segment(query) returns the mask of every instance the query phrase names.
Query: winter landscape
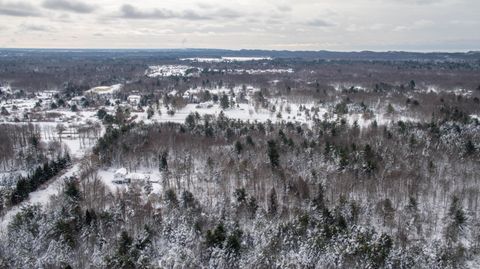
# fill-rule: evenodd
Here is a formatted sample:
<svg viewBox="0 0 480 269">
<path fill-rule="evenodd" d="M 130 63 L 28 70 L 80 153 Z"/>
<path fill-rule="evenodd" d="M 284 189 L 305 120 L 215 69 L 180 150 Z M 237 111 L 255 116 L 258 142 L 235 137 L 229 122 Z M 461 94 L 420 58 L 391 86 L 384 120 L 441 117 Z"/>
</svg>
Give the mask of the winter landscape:
<svg viewBox="0 0 480 269">
<path fill-rule="evenodd" d="M 475 45 L 457 43 L 468 48 L 445 52 L 431 44 L 422 53 L 391 50 L 361 51 L 354 46 L 340 51 L 284 46 L 272 49 L 267 41 L 232 31 L 218 45 L 233 49 L 153 49 L 140 37 L 131 43 L 110 37 L 127 48 L 102 49 L 79 31 L 81 49 L 59 38 L 65 48 L 57 50 L 48 37 L 38 33 L 38 47 L 21 42 L 23 33 L 43 31 L 37 26 L 36 30 L 18 31 L 19 38 L 0 45 L 0 268 L 480 268 L 480 53 Z M 77 16 L 99 16 L 108 22 L 95 21 L 96 26 L 132 21 L 125 28 L 150 21 L 170 21 L 170 26 L 188 29 L 190 20 L 201 28 L 228 17 L 252 27 L 254 14 L 241 4 L 238 12 L 214 1 L 194 3 L 182 12 L 168 9 L 175 4 L 123 5 L 120 13 L 107 14 L 112 5 L 64 0 L 46 0 L 40 6 L 27 2 L 0 2 L 0 21 L 22 22 L 28 18 L 52 25 L 48 36 L 59 33 L 55 23 L 87 26 L 90 22 L 68 22 Z M 427 10 L 465 9 L 469 0 L 443 1 L 438 5 L 429 1 L 408 1 L 420 14 L 432 16 Z M 258 7 L 275 6 L 276 19 L 309 14 L 303 4 L 259 2 Z M 237 35 L 250 40 L 249 47 L 267 49 L 239 49 L 233 46 Z M 405 28 L 419 43 L 422 23 Z M 309 26 L 340 28 L 340 24 L 317 20 Z M 303 42 L 302 30 L 289 30 L 288 34 Z M 382 7 L 408 8 L 400 3 L 378 4 Z M 355 7 L 345 4 L 328 6 L 340 10 Z M 479 22 L 475 16 L 468 27 L 462 24 L 466 32 Z M 337 35 L 325 31 L 326 40 Z M 209 37 L 202 36 L 195 47 Z M 224 21 L 226 27 L 237 27 Z"/>
</svg>

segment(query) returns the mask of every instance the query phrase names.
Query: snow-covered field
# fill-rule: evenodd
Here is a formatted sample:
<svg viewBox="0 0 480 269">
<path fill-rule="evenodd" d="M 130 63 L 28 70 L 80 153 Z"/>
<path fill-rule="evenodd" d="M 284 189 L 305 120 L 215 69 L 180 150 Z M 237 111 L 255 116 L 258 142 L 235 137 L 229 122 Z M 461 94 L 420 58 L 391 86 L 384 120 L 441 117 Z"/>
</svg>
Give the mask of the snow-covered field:
<svg viewBox="0 0 480 269">
<path fill-rule="evenodd" d="M 88 93 L 101 95 L 104 94 L 112 94 L 118 91 L 122 88 L 122 84 L 114 84 L 116 85 L 106 86 L 99 86 L 92 88 L 84 93 L 88 94 Z"/>
<path fill-rule="evenodd" d="M 154 77 L 159 77 L 182 76 L 196 76 L 200 71 L 199 69 L 193 66 L 183 65 L 159 65 L 157 66 L 150 66 L 145 72 L 146 76 L 153 78 Z M 207 69 L 213 72 L 224 72 L 230 74 L 247 74 L 251 75 L 270 74 L 287 74 L 295 72 L 292 68 L 286 69 L 279 68 L 277 69 L 272 68 L 266 69 L 227 69 L 223 70 L 215 69 Z M 102 86 L 99 90 L 103 90 Z M 100 87 L 95 88 L 96 89 Z"/>
<path fill-rule="evenodd" d="M 281 74 L 292 73 L 294 72 L 293 69 L 289 68 L 290 69 L 237 69 L 231 70 L 231 73 L 236 74 L 244 74 L 244 73 L 252 75 L 267 74 Z"/>
<path fill-rule="evenodd" d="M 157 66 L 151 66 L 147 69 L 146 74 L 146 76 L 151 77 L 160 77 L 181 76 L 192 76 L 198 72 L 198 71 L 195 67 L 184 65 L 159 65 Z M 195 71 L 195 72 L 186 73 L 190 70 Z"/>
<path fill-rule="evenodd" d="M 209 63 L 230 62 L 240 62 L 255 61 L 268 60 L 272 60 L 272 58 L 270 57 L 223 57 L 219 58 L 183 58 L 179 60 L 183 61 L 187 61 L 198 62 Z"/>
<path fill-rule="evenodd" d="M 181 108 L 176 110 L 174 115 L 168 115 L 169 109 L 163 106 L 159 108 L 151 119 L 147 119 L 147 114 L 134 112 L 137 117 L 136 121 L 143 121 L 147 123 L 155 121 L 158 122 L 167 122 L 184 123 L 188 115 L 192 113 L 197 113 L 201 116 L 208 115 L 218 116 L 221 113 L 228 118 L 251 122 L 255 121 L 262 122 L 270 121 L 274 123 L 277 122 L 295 122 L 312 126 L 315 120 L 337 121 L 344 118 L 349 125 L 358 124 L 361 128 L 370 126 L 375 121 L 380 125 L 388 125 L 399 120 L 416 122 L 420 120 L 410 115 L 388 114 L 381 112 L 381 106 L 378 107 L 378 112 L 368 117 L 362 112 L 351 112 L 344 115 L 338 115 L 334 113 L 334 107 L 328 104 L 304 103 L 290 101 L 280 98 L 275 98 L 269 99 L 269 107 L 265 108 L 255 104 L 252 99 L 248 94 L 246 97 L 247 103 L 237 103 L 232 107 L 223 109 L 219 103 L 215 103 L 211 101 L 200 103 L 191 103 Z M 238 95 L 238 88 L 232 90 L 224 88 L 210 90 L 210 93 L 220 95 L 233 93 Z M 202 90 L 197 89 L 187 91 L 183 97 L 187 97 L 193 94 L 197 94 Z M 258 91 L 258 88 L 251 91 L 254 92 Z"/>
</svg>

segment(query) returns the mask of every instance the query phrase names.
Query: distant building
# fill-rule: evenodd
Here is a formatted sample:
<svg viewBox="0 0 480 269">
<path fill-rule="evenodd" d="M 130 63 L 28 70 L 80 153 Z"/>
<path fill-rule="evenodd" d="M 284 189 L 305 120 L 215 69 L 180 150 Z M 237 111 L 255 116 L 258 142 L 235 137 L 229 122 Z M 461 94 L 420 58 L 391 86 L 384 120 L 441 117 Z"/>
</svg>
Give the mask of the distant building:
<svg viewBox="0 0 480 269">
<path fill-rule="evenodd" d="M 126 178 L 125 178 L 128 173 L 127 169 L 125 168 L 121 168 L 116 171 L 115 171 L 113 180 L 111 181 L 114 183 L 121 184 L 126 183 Z"/>
<path fill-rule="evenodd" d="M 127 97 L 127 101 L 130 105 L 135 106 L 139 105 L 141 100 L 141 96 L 139 95 L 131 95 Z"/>
<path fill-rule="evenodd" d="M 127 182 L 142 181 L 148 181 L 150 178 L 150 176 L 145 174 L 139 173 L 128 173 L 125 178 Z"/>
<path fill-rule="evenodd" d="M 128 173 L 127 169 L 125 168 L 121 168 L 116 171 L 115 170 L 113 182 L 115 183 L 122 184 L 129 183 L 137 181 L 147 181 L 150 179 L 150 175 L 141 173 Z"/>
<path fill-rule="evenodd" d="M 176 90 L 172 90 L 172 91 L 167 94 L 167 95 L 171 97 L 175 97 L 178 93 L 178 91 Z"/>
<path fill-rule="evenodd" d="M 73 105 L 80 106 L 84 100 L 86 98 L 83 96 L 76 96 L 72 98 L 68 101 L 68 105 L 73 106 Z"/>
</svg>

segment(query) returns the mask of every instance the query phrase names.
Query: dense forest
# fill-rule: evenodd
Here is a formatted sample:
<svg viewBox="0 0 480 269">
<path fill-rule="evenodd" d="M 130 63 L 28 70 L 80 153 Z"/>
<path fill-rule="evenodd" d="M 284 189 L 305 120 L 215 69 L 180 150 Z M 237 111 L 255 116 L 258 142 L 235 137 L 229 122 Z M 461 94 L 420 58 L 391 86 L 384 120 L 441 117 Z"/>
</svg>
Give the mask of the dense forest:
<svg viewBox="0 0 480 269">
<path fill-rule="evenodd" d="M 134 123 L 109 127 L 94 149 L 93 154 L 85 159 L 79 176 L 65 180 L 63 191 L 53 198 L 49 208 L 25 207 L 8 226 L 7 236 L 2 239 L 0 256 L 3 266 L 15 268 L 41 267 L 104 268 L 210 267 L 219 268 L 461 268 L 477 255 L 479 249 L 478 182 L 480 127 L 478 120 L 468 118 L 456 118 L 446 114 L 428 123 L 411 123 L 399 121 L 390 126 L 373 124 L 367 128 L 346 125 L 341 119 L 337 122 L 317 121 L 312 128 L 292 123 L 244 122 L 223 117 L 202 117 L 192 113 L 183 124 L 163 123 L 148 125 Z M 130 170 L 157 170 L 160 176 L 150 182 L 132 182 L 128 189 L 111 193 L 98 179 L 98 171 L 106 167 L 126 167 Z M 160 185 L 162 193 L 152 192 L 152 184 Z"/>
</svg>

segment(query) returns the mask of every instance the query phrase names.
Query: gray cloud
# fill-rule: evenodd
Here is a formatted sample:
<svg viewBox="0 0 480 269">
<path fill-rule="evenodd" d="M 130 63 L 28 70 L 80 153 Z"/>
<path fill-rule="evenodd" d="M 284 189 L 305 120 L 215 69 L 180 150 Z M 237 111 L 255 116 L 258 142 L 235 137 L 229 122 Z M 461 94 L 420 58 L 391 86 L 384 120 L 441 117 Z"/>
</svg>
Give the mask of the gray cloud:
<svg viewBox="0 0 480 269">
<path fill-rule="evenodd" d="M 246 15 L 241 13 L 240 12 L 233 9 L 227 8 L 221 8 L 212 13 L 212 16 L 216 17 L 227 18 L 238 18 Z"/>
<path fill-rule="evenodd" d="M 236 9 L 231 8 L 218 5 L 216 6 L 206 3 L 197 3 L 196 5 L 205 12 L 207 12 L 208 16 L 207 17 L 211 18 L 215 17 L 216 18 L 236 18 L 241 17 L 247 15 L 240 12 Z"/>
<path fill-rule="evenodd" d="M 24 2 L 6 2 L 0 1 L 0 14 L 3 15 L 21 17 L 36 17 L 41 15 L 38 9 L 32 5 Z"/>
<path fill-rule="evenodd" d="M 23 23 L 25 24 L 21 24 L 19 28 L 20 28 L 21 31 L 27 31 L 44 32 L 50 32 L 51 30 L 51 28 L 46 26 L 35 24 L 29 24 Z"/>
<path fill-rule="evenodd" d="M 98 0 L 0 0 L 0 33 L 15 34 L 15 41 L 10 42 L 7 38 L 0 38 L 0 42 L 12 47 L 73 46 L 102 47 L 106 44 L 118 48 L 150 48 L 159 46 L 172 48 L 182 46 L 181 40 L 188 36 L 188 47 L 202 47 L 286 49 L 379 50 L 409 49 L 420 50 L 459 49 L 478 50 L 478 41 L 471 38 L 478 36 L 480 0 L 295 0 L 244 0 L 240 1 L 210 0 L 154 1 Z M 78 42 L 72 42 L 71 34 L 78 37 Z M 406 13 L 414 20 L 405 20 Z M 77 3 L 94 6 L 85 8 Z M 57 42 L 52 42 L 52 37 L 58 38 Z M 412 44 L 405 44 L 405 40 L 410 40 Z"/>
<path fill-rule="evenodd" d="M 214 7 L 213 5 L 206 3 L 200 2 L 195 4 L 197 5 L 197 6 L 203 9 L 210 9 Z"/>
<path fill-rule="evenodd" d="M 277 9 L 280 11 L 284 12 L 288 12 L 292 11 L 292 10 L 291 6 L 287 5 L 281 5 L 277 6 Z"/>
<path fill-rule="evenodd" d="M 211 19 L 210 17 L 206 16 L 199 15 L 199 14 L 192 10 L 186 10 L 178 14 L 176 14 L 177 16 L 175 17 L 188 20 L 206 20 Z"/>
<path fill-rule="evenodd" d="M 121 7 L 121 17 L 131 19 L 174 19 L 172 18 L 191 20 L 203 20 L 210 19 L 210 17 L 200 15 L 192 10 L 187 10 L 180 12 L 175 12 L 171 10 L 165 9 L 153 9 L 146 11 L 140 10 L 133 6 L 128 4 L 126 4 Z"/>
<path fill-rule="evenodd" d="M 306 23 L 308 26 L 321 27 L 330 27 L 335 26 L 334 24 L 324 20 L 320 19 L 316 19 L 309 21 Z"/>
<path fill-rule="evenodd" d="M 62 13 L 64 14 L 61 14 L 55 17 L 53 20 L 60 22 L 71 22 L 73 21 L 70 16 L 70 15 L 66 13 Z"/>
<path fill-rule="evenodd" d="M 69 0 L 45 0 L 42 6 L 45 8 L 55 10 L 59 10 L 72 12 L 85 14 L 86 13 L 90 13 L 94 11 L 96 9 L 95 6 L 90 5 L 80 2 Z"/>
<path fill-rule="evenodd" d="M 134 6 L 127 4 L 126 4 L 121 7 L 121 16 L 125 18 L 136 19 L 166 19 L 174 17 L 174 15 L 171 11 L 163 9 L 162 10 L 156 9 L 155 9 L 151 11 L 141 11 L 134 7 Z"/>
</svg>

